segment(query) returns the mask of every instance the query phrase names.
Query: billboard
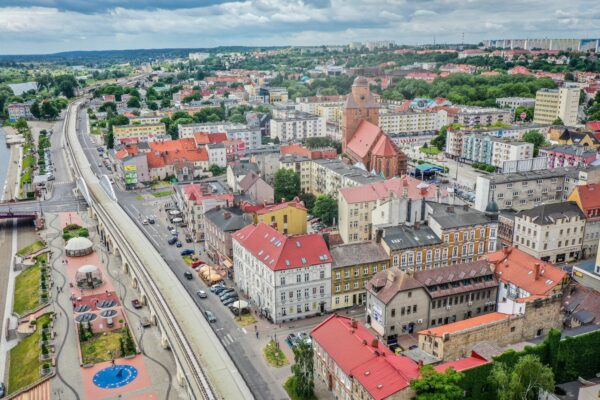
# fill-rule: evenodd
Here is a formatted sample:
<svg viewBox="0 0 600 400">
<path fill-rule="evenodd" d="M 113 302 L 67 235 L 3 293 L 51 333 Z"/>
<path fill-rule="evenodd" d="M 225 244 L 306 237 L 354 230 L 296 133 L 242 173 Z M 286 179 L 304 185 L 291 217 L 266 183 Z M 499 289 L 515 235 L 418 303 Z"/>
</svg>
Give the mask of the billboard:
<svg viewBox="0 0 600 400">
<path fill-rule="evenodd" d="M 123 168 L 124 171 L 129 172 L 133 172 L 137 171 L 137 166 L 135 165 L 125 165 Z"/>
</svg>

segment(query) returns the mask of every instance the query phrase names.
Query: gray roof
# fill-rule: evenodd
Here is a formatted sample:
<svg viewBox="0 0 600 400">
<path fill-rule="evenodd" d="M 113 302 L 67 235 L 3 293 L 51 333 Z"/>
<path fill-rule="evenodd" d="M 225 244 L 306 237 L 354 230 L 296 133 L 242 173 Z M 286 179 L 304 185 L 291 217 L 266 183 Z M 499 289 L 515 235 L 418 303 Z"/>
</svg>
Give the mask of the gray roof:
<svg viewBox="0 0 600 400">
<path fill-rule="evenodd" d="M 580 311 L 576 311 L 573 315 L 573 318 L 580 322 L 582 325 L 586 325 L 591 323 L 595 320 L 595 316 L 592 312 L 585 310 L 578 310 Z"/>
<path fill-rule="evenodd" d="M 218 227 L 225 232 L 231 232 L 239 230 L 252 222 L 250 215 L 245 215 L 241 209 L 236 207 L 232 207 L 230 208 L 215 208 L 209 211 L 205 215 L 206 218 Z"/>
<path fill-rule="evenodd" d="M 468 226 L 484 225 L 490 223 L 491 219 L 481 212 L 470 207 L 450 206 L 446 204 L 431 202 L 427 202 L 427 206 L 432 209 L 432 214 L 430 214 L 430 218 L 434 219 L 441 227 L 442 229 L 457 228 Z"/>
<path fill-rule="evenodd" d="M 373 242 L 362 242 L 364 243 L 346 244 L 331 248 L 330 251 L 334 262 L 333 267 L 339 267 L 338 268 L 355 265 L 389 260 L 389 257 L 380 245 Z"/>
<path fill-rule="evenodd" d="M 489 175 L 488 178 L 492 184 L 499 184 L 534 180 L 539 179 L 562 178 L 566 175 L 569 170 L 574 170 L 574 168 L 569 169 L 561 167 L 559 168 L 531 171 L 519 172 L 503 174 L 499 173 Z"/>
<path fill-rule="evenodd" d="M 521 218 L 524 216 L 530 217 L 533 223 L 540 225 L 552 225 L 556 223 L 556 220 L 568 217 L 578 217 L 583 219 L 584 215 L 576 204 L 572 202 L 564 202 L 560 203 L 543 204 L 527 210 L 523 210 L 516 215 Z"/>
<path fill-rule="evenodd" d="M 385 228 L 382 239 L 392 251 L 432 245 L 441 244 L 442 240 L 427 226 L 422 226 L 417 229 L 407 226 L 400 226 Z"/>
<path fill-rule="evenodd" d="M 406 350 L 399 353 L 411 359 L 416 362 L 422 361 L 424 365 L 434 364 L 439 363 L 442 359 L 437 358 L 430 354 L 422 350 L 417 347 L 417 348 Z"/>
<path fill-rule="evenodd" d="M 557 152 L 571 155 L 575 155 L 579 156 L 586 157 L 597 154 L 595 150 L 591 149 L 588 147 L 576 145 L 557 145 L 552 147 L 541 148 L 540 151 L 542 153 L 549 151 Z"/>
<path fill-rule="evenodd" d="M 245 175 L 249 172 L 252 171 L 257 173 L 259 172 L 259 168 L 257 164 L 253 162 L 247 161 L 238 161 L 238 162 L 228 165 L 232 168 L 234 175 L 238 176 L 239 175 Z"/>
<path fill-rule="evenodd" d="M 378 175 L 373 175 L 369 172 L 355 166 L 350 166 L 338 159 L 318 159 L 316 160 L 312 160 L 312 162 L 320 165 L 340 175 L 350 179 L 360 184 L 364 184 L 378 182 L 385 179 Z"/>
</svg>

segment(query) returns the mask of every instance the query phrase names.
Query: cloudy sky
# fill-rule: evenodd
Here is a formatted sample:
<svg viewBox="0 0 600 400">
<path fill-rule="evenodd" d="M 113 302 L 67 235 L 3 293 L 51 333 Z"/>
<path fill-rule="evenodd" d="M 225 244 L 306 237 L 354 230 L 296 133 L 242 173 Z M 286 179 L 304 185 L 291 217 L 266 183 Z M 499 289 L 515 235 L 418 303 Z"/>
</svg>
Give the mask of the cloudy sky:
<svg viewBox="0 0 600 400">
<path fill-rule="evenodd" d="M 477 42 L 485 38 L 521 37 L 600 37 L 600 1 L 596 0 L 287 0 L 248 0 L 244 1 L 208 0 L 0 0 L 0 54 L 27 54 L 79 50 L 183 47 L 212 47 L 222 45 L 299 45 L 346 44 L 352 41 L 392 40 L 400 44 L 419 44 L 437 42 L 460 42 L 463 31 L 467 42 Z"/>
</svg>

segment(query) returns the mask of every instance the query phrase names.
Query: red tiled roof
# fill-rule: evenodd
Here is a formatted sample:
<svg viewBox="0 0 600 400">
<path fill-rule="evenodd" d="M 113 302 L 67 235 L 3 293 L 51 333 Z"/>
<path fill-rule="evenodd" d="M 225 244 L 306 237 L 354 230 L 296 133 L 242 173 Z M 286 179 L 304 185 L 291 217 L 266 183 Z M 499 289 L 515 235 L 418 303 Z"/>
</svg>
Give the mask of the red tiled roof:
<svg viewBox="0 0 600 400">
<path fill-rule="evenodd" d="M 293 200 L 291 201 L 278 203 L 276 204 L 268 205 L 264 207 L 257 211 L 257 214 L 260 215 L 264 214 L 289 207 L 297 208 L 303 210 L 307 210 L 299 200 Z"/>
<path fill-rule="evenodd" d="M 567 275 L 567 273 L 550 263 L 544 262 L 524 252 L 517 248 L 508 248 L 497 252 L 486 254 L 483 258 L 495 264 L 495 273 L 498 279 L 503 282 L 509 282 L 526 291 L 531 295 L 548 295 L 556 286 L 560 285 Z M 536 280 L 535 265 L 539 264 L 540 275 Z"/>
<path fill-rule="evenodd" d="M 215 133 L 197 132 L 193 134 L 196 145 L 210 144 L 215 143 L 219 143 L 224 142 L 228 140 L 227 134 L 223 132 Z"/>
<path fill-rule="evenodd" d="M 595 131 L 600 131 L 600 121 L 589 121 L 586 123 L 586 127 Z"/>
<path fill-rule="evenodd" d="M 471 356 L 453 361 L 440 364 L 434 367 L 436 371 L 441 373 L 445 372 L 448 368 L 452 368 L 457 371 L 462 371 L 474 368 L 486 364 L 491 363 L 491 361 L 484 358 L 480 356 L 473 351 Z"/>
<path fill-rule="evenodd" d="M 375 145 L 372 152 L 373 155 L 388 157 L 399 155 L 392 141 L 386 134 L 382 134 L 379 139 Z"/>
<path fill-rule="evenodd" d="M 138 147 L 134 145 L 129 145 L 131 146 L 126 146 L 122 148 L 115 153 L 115 157 L 118 159 L 122 159 L 128 156 L 134 156 L 138 154 L 139 153 L 139 149 Z"/>
<path fill-rule="evenodd" d="M 183 138 L 185 139 L 149 142 L 150 151 L 147 154 L 148 164 L 149 168 L 156 168 L 163 167 L 166 165 L 171 165 L 181 161 L 193 162 L 204 161 L 208 161 L 208 151 L 204 148 L 197 149 L 193 138 Z"/>
<path fill-rule="evenodd" d="M 433 327 L 420 331 L 419 334 L 439 337 L 443 337 L 447 333 L 454 333 L 477 327 L 482 325 L 505 320 L 510 318 L 510 314 L 506 314 L 497 312 L 493 312 L 475 317 L 435 327 Z"/>
<path fill-rule="evenodd" d="M 236 240 L 255 257 L 273 270 L 282 270 L 294 268 L 301 268 L 326 263 L 332 263 L 332 257 L 322 236 L 316 233 L 310 234 L 291 236 L 287 236 L 279 232 L 266 224 L 261 222 L 257 225 L 249 225 L 243 228 L 231 236 Z"/>
<path fill-rule="evenodd" d="M 383 133 L 379 127 L 366 120 L 362 120 L 359 125 L 354 135 L 351 139 L 347 146 L 354 153 L 361 158 L 366 156 L 375 143 L 379 135 Z"/>
<path fill-rule="evenodd" d="M 419 180 L 409 176 L 405 176 L 369 184 L 352 187 L 343 188 L 339 190 L 340 194 L 345 198 L 348 203 L 353 203 L 371 201 L 388 198 L 392 192 L 399 197 L 403 197 L 406 188 L 407 197 L 415 199 L 420 197 L 433 198 L 437 198 L 437 186 L 433 185 L 425 184 Z M 441 190 L 440 197 L 447 197 L 447 191 Z"/>
<path fill-rule="evenodd" d="M 577 190 L 579 194 L 580 201 L 583 208 L 584 213 L 587 213 L 588 210 L 600 208 L 600 183 L 590 184 L 577 186 L 575 190 Z"/>
<path fill-rule="evenodd" d="M 334 360 L 338 367 L 342 369 L 346 375 L 353 376 L 369 393 L 373 398 L 378 400 L 386 398 L 409 386 L 409 382 L 419 376 L 419 368 L 417 363 L 407 357 L 396 355 L 381 343 L 377 341 L 375 337 L 365 326 L 357 322 L 353 327 L 352 319 L 334 314 L 313 329 L 311 333 L 313 340 Z M 375 340 L 376 346 L 372 346 Z"/>
<path fill-rule="evenodd" d="M 207 188 L 199 184 L 189 184 L 183 187 L 184 195 L 191 201 L 195 201 L 197 205 L 202 204 L 204 200 L 214 199 L 218 199 L 227 201 L 228 203 L 232 203 L 235 197 L 231 194 L 226 194 L 214 195 L 209 193 Z"/>
</svg>

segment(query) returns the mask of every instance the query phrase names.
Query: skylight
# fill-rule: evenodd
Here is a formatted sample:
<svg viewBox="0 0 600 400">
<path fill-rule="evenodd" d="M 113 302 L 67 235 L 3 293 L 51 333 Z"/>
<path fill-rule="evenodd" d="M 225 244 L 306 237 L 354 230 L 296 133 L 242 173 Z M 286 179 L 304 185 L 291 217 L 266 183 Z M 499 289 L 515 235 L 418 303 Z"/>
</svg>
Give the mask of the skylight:
<svg viewBox="0 0 600 400">
<path fill-rule="evenodd" d="M 301 257 L 301 262 L 304 264 L 306 264 L 307 260 L 305 259 L 307 258 Z"/>
<path fill-rule="evenodd" d="M 296 241 L 296 247 L 300 248 L 301 247 L 301 243 L 298 241 Z"/>
</svg>

